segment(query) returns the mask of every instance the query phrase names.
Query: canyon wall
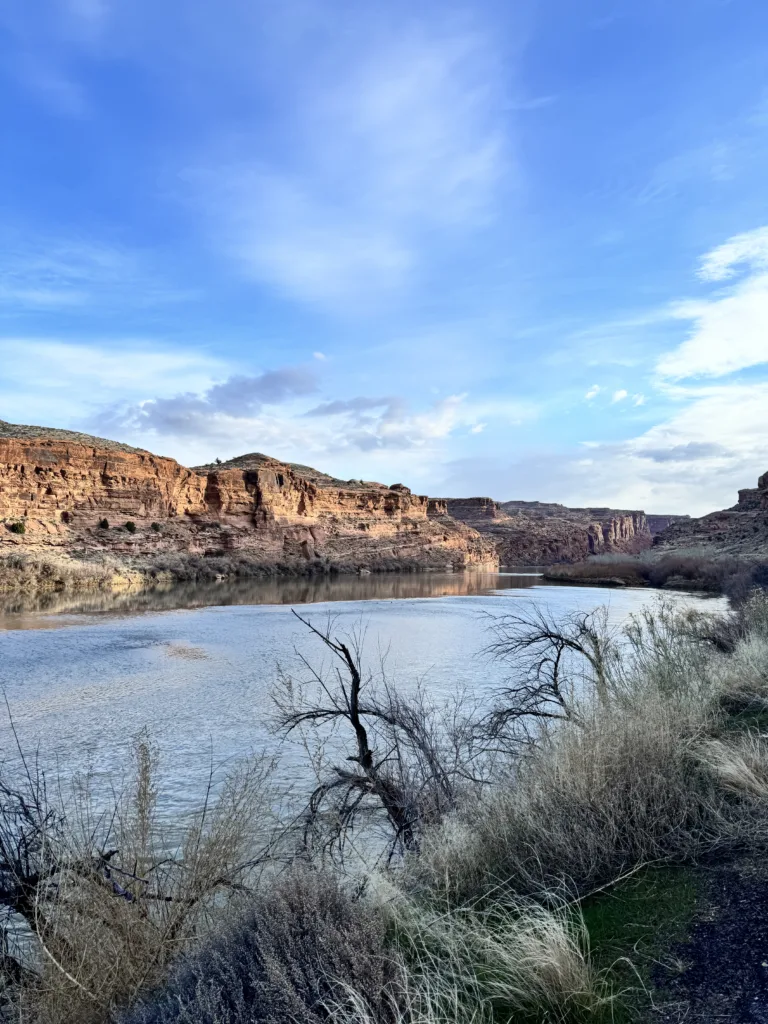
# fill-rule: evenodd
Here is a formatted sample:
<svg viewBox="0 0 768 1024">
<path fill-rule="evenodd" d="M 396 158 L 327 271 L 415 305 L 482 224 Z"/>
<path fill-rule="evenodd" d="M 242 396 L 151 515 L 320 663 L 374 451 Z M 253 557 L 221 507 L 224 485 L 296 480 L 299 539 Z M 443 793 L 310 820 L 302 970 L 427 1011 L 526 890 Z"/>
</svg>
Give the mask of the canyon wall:
<svg viewBox="0 0 768 1024">
<path fill-rule="evenodd" d="M 0 423 L 0 551 L 58 548 L 68 553 L 106 552 L 145 560 L 174 553 L 214 557 L 229 556 L 303 571 L 328 568 L 355 569 L 494 567 L 497 561 L 493 544 L 470 527 L 448 516 L 445 506 L 413 493 L 405 486 L 338 480 L 314 470 L 255 454 L 213 466 L 188 469 L 170 459 L 114 442 L 66 431 Z"/>
<path fill-rule="evenodd" d="M 699 518 L 692 518 L 673 522 L 655 538 L 654 543 L 659 547 L 669 549 L 700 549 L 709 554 L 758 555 L 762 557 L 768 556 L 768 472 L 758 479 L 756 488 L 746 488 L 739 491 L 737 504 L 727 509 L 714 512 Z"/>
<path fill-rule="evenodd" d="M 661 533 L 668 527 L 674 523 L 690 521 L 691 516 L 685 515 L 647 514 L 646 518 L 652 537 L 655 537 Z"/>
<path fill-rule="evenodd" d="M 513 565 L 542 565 L 579 561 L 591 554 L 618 553 L 636 553 L 651 546 L 652 539 L 645 515 L 642 511 L 622 511 L 605 508 L 571 508 L 555 503 L 512 501 L 500 503 L 485 497 L 464 499 L 447 499 L 447 510 L 451 515 L 492 539 L 502 564 Z"/>
</svg>

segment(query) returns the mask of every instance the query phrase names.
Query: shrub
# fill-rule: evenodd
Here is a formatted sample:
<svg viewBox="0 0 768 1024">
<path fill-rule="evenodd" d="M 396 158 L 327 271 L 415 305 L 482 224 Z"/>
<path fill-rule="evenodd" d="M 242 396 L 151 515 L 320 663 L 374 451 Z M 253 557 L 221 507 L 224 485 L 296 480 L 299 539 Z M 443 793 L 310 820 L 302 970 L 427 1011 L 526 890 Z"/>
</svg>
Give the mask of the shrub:
<svg viewBox="0 0 768 1024">
<path fill-rule="evenodd" d="M 385 953 L 383 917 L 374 908 L 352 900 L 336 878 L 320 873 L 294 869 L 259 895 L 241 919 L 183 962 L 165 991 L 154 1000 L 148 999 L 120 1020 L 123 1024 L 279 1024 L 291 1021 L 313 1024 L 333 1020 L 330 1005 L 342 999 L 345 986 L 363 995 L 367 1019 L 382 1024 L 396 1020 L 392 997 L 398 973 L 391 954 Z"/>
<path fill-rule="evenodd" d="M 661 612 L 635 621 L 627 632 L 630 645 L 610 678 L 610 700 L 580 706 L 580 721 L 543 734 L 530 756 L 521 761 L 512 784 L 497 784 L 481 802 L 468 803 L 425 837 L 420 858 L 414 858 L 409 869 L 414 884 L 461 902 L 506 889 L 514 895 L 546 899 L 549 892 L 566 890 L 580 896 L 642 863 L 658 860 L 685 863 L 715 851 L 726 853 L 744 845 L 758 852 L 768 846 L 768 751 L 765 741 L 747 742 L 728 734 L 722 708 L 726 696 L 768 697 L 768 600 L 756 595 L 729 619 L 742 632 L 731 655 L 720 654 L 694 619 Z"/>
<path fill-rule="evenodd" d="M 125 523 L 124 528 L 126 531 L 132 534 L 136 532 L 136 527 L 135 522 L 129 521 Z"/>
<path fill-rule="evenodd" d="M 155 532 L 159 532 L 161 531 L 161 527 L 159 523 L 155 522 L 154 521 L 151 525 L 151 530 Z"/>
<path fill-rule="evenodd" d="M 10 532 L 18 535 L 22 535 L 26 533 L 26 527 L 23 521 L 18 521 L 10 524 L 9 527 Z"/>
<path fill-rule="evenodd" d="M 265 823 L 271 821 L 269 780 L 270 763 L 257 758 L 245 763 L 217 785 L 218 796 L 209 795 L 204 806 L 178 822 L 171 836 L 159 811 L 154 751 L 146 736 L 139 736 L 134 748 L 135 774 L 131 787 L 105 806 L 90 777 L 75 781 L 71 795 L 60 786 L 49 787 L 34 758 L 24 762 L 29 771 L 3 770 L 0 779 L 4 802 L 0 825 L 0 875 L 3 881 L 2 902 L 26 920 L 27 932 L 20 955 L 12 951 L 4 966 L 16 962 L 21 969 L 20 998 L 26 1010 L 23 1017 L 37 1024 L 113 1024 L 115 1012 L 132 1004 L 142 991 L 162 985 L 180 956 L 209 933 L 213 916 L 234 912 L 239 889 L 251 888 L 257 876 L 242 864 L 263 844 Z M 40 969 L 23 971 L 31 959 Z"/>
<path fill-rule="evenodd" d="M 102 518 L 98 523 L 99 529 L 105 530 L 109 530 L 109 522 L 106 518 Z"/>
</svg>

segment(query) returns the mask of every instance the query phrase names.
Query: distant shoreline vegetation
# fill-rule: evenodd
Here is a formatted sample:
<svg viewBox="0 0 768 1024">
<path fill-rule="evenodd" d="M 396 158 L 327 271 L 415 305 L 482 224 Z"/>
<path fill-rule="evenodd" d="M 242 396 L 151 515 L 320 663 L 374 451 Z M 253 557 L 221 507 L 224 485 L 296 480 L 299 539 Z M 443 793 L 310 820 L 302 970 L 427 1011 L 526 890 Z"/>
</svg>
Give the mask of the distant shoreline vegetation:
<svg viewBox="0 0 768 1024">
<path fill-rule="evenodd" d="M 676 590 L 687 590 L 724 595 L 735 600 L 743 600 L 754 587 L 768 589 L 768 559 L 743 555 L 717 555 L 707 550 L 691 549 L 668 552 L 652 550 L 636 556 L 616 555 L 597 555 L 583 562 L 550 566 L 544 570 L 544 579 L 580 585 L 648 587 Z"/>
<path fill-rule="evenodd" d="M 0 555 L 0 593 L 29 595 L 57 592 L 117 591 L 223 580 L 313 576 L 335 574 L 425 572 L 435 571 L 416 561 L 381 557 L 362 566 L 348 563 L 319 562 L 282 564 L 261 562 L 241 556 L 186 555 L 173 553 L 147 557 L 121 558 L 115 554 L 89 553 L 81 557 L 55 553 L 20 552 Z M 741 600 L 755 587 L 768 588 L 768 561 L 745 556 L 717 555 L 700 551 L 663 553 L 652 550 L 636 556 L 618 555 L 597 555 L 579 563 L 545 566 L 541 571 L 545 580 L 576 585 L 647 587 L 699 591 Z M 461 571 L 471 573 L 477 570 L 471 568 Z"/>
</svg>

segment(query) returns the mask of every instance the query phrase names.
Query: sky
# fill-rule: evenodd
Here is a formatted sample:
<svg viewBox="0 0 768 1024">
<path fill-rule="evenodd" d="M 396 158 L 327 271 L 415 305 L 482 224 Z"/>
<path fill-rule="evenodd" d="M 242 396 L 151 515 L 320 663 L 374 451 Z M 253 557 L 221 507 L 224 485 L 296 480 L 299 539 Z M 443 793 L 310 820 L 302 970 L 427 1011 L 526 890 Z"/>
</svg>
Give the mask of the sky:
<svg viewBox="0 0 768 1024">
<path fill-rule="evenodd" d="M 256 450 L 341 476 L 404 483 L 423 494 L 556 501 L 699 515 L 730 504 L 768 468 L 768 5 L 762 0 L 385 0 L 5 0 L 0 11 L 0 419 L 80 430 L 124 441 L 192 465 Z"/>
</svg>

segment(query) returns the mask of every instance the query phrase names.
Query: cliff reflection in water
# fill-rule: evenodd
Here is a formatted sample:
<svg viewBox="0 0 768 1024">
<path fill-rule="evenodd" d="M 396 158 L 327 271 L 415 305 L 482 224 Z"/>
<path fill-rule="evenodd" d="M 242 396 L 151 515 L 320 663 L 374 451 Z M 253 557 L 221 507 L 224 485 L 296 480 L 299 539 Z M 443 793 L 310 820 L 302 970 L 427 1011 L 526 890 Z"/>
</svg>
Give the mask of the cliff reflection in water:
<svg viewBox="0 0 768 1024">
<path fill-rule="evenodd" d="M 211 606 L 307 604 L 334 601 L 390 600 L 481 595 L 497 590 L 529 588 L 541 582 L 541 577 L 533 571 L 508 574 L 470 572 L 464 573 L 399 573 L 362 576 L 346 575 L 233 580 L 214 583 L 188 583 L 159 588 L 119 592 L 46 593 L 31 595 L 0 595 L 0 628 L 42 628 L 38 614 L 86 614 L 146 612 Z"/>
</svg>

